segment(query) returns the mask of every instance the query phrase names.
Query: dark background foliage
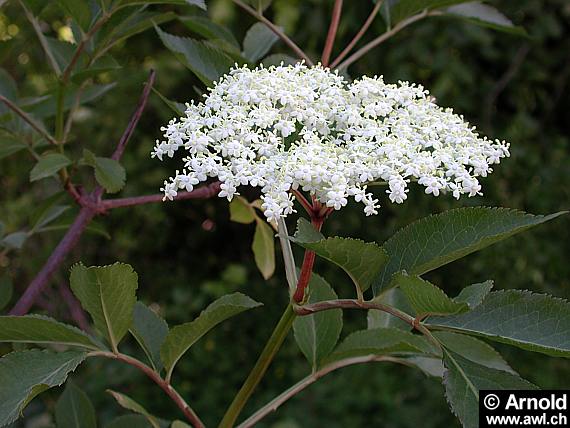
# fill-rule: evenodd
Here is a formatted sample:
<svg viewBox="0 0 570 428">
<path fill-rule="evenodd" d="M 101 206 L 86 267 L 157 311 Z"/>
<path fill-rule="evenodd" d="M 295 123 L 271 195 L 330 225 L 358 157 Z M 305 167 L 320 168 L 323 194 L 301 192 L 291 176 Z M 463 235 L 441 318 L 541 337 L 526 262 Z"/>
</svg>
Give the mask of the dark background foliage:
<svg viewBox="0 0 570 428">
<path fill-rule="evenodd" d="M 500 0 L 492 3 L 529 32 L 528 38 L 502 34 L 464 22 L 439 17 L 417 23 L 367 55 L 348 70 L 351 76 L 383 74 L 387 81 L 410 80 L 424 84 L 443 106 L 451 106 L 487 135 L 512 142 L 511 154 L 483 184 L 485 196 L 457 201 L 449 197 L 432 198 L 414 190 L 404 205 L 391 205 L 386 197 L 379 216 L 366 219 L 355 205 L 334 214 L 324 229 L 327 235 L 355 236 L 380 243 L 397 229 L 425 215 L 458 206 L 475 205 L 506 206 L 541 215 L 570 208 L 570 4 L 565 0 Z M 287 291 L 278 256 L 277 274 L 266 283 L 257 271 L 249 248 L 253 227 L 230 222 L 226 200 L 210 200 L 149 205 L 118 210 L 98 220 L 112 238 L 87 233 L 57 275 L 38 312 L 49 312 L 64 320 L 69 312 L 57 294 L 57 284 L 67 281 L 70 264 L 81 259 L 87 265 L 106 264 L 119 260 L 133 265 L 140 277 L 139 294 L 144 302 L 157 308 L 171 324 L 188 321 L 216 297 L 237 289 L 264 303 L 264 307 L 227 321 L 197 344 L 176 370 L 175 383 L 209 426 L 217 422 L 246 375 L 286 303 Z M 262 426 L 282 427 L 451 426 L 459 425 L 448 410 L 440 383 L 408 368 L 379 364 L 342 369 L 305 391 L 264 422 Z M 152 29 L 116 46 L 112 51 L 125 67 L 98 77 L 103 82 L 117 81 L 117 85 L 102 97 L 81 107 L 69 150 L 79 156 L 83 147 L 108 156 L 131 115 L 150 68 L 158 70 L 156 87 L 169 98 L 182 102 L 196 97 L 200 82 L 166 50 Z M 521 288 L 570 298 L 570 223 L 565 217 L 459 261 L 429 275 L 429 279 L 453 295 L 468 284 L 494 278 L 496 288 Z M 44 55 L 18 5 L 11 1 L 0 9 L 0 65 L 18 82 L 20 94 L 37 97 L 54 86 Z M 139 374 L 118 364 L 94 361 L 82 368 L 72 377 L 93 399 L 101 422 L 124 412 L 104 390 L 110 388 L 127 392 L 155 414 L 174 418 L 176 410 L 160 392 Z M 9 232 L 27 228 L 35 207 L 60 188 L 56 180 L 44 180 L 32 186 L 27 179 L 34 160 L 25 152 L 0 160 L 0 218 Z M 171 166 L 150 159 L 149 153 L 162 125 L 173 115 L 158 97 L 153 96 L 123 160 L 129 179 L 121 196 L 156 193 Z M 322 48 L 333 1 L 276 0 L 267 14 L 315 58 Z M 60 231 L 30 237 L 21 250 L 0 255 L 1 274 L 12 278 L 18 297 L 62 236 Z M 504 346 L 499 348 L 520 375 L 545 388 L 570 388 L 570 362 L 528 353 Z M 249 413 L 307 373 L 308 367 L 290 336 L 245 412 Z M 253 20 L 225 0 L 209 0 L 209 14 L 215 22 L 229 26 L 240 41 Z M 334 55 L 352 38 L 371 8 L 371 1 L 346 1 Z M 32 427 L 50 426 L 49 412 L 61 391 L 56 389 L 31 405 L 22 424 Z M 351 293 L 349 279 L 328 264 L 318 262 L 315 270 L 327 278 L 341 296 Z M 41 16 L 52 36 L 65 34 L 67 21 L 59 9 L 49 6 Z M 364 313 L 345 313 L 345 333 L 365 326 Z M 153 9 L 197 13 L 194 8 L 153 5 Z M 163 25 L 169 32 L 184 35 L 187 30 L 178 22 Z M 367 40 L 385 29 L 381 18 L 375 20 Z M 271 52 L 289 52 L 280 42 Z"/>
</svg>

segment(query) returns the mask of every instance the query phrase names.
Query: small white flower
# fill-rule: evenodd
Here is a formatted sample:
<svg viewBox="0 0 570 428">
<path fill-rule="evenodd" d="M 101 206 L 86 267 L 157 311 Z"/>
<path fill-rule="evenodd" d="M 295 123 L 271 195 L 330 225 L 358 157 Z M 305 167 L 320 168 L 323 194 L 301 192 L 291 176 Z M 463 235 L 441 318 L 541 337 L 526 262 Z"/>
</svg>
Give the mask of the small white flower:
<svg viewBox="0 0 570 428">
<path fill-rule="evenodd" d="M 364 77 L 350 83 L 337 73 L 319 66 L 298 65 L 250 69 L 245 66 L 233 69 L 209 90 L 202 103 L 189 103 L 184 117 L 171 120 L 163 130 L 165 139 L 156 143 L 152 156 L 162 160 L 164 156 L 173 157 L 176 152 L 183 151 L 183 169 L 161 187 L 166 199 L 173 199 L 180 188 L 190 191 L 200 182 L 216 177 L 222 182 L 219 196 L 231 200 L 239 187 L 247 185 L 261 188 L 264 215 L 271 221 L 294 212 L 292 189 L 308 192 L 325 205 L 338 210 L 347 205 L 349 198 L 363 204 L 365 215 L 378 214 L 379 202 L 366 188 L 367 183 L 384 182 L 388 184 L 387 194 L 391 202 L 402 203 L 407 199 L 408 183 L 416 181 L 425 188 L 425 193 L 436 196 L 449 192 L 455 197 L 481 195 L 481 186 L 477 178 L 493 172 L 491 166 L 509 155 L 509 145 L 500 141 L 491 141 L 478 135 L 472 127 L 451 110 L 438 107 L 423 87 L 405 82 L 386 84 L 381 77 Z"/>
</svg>

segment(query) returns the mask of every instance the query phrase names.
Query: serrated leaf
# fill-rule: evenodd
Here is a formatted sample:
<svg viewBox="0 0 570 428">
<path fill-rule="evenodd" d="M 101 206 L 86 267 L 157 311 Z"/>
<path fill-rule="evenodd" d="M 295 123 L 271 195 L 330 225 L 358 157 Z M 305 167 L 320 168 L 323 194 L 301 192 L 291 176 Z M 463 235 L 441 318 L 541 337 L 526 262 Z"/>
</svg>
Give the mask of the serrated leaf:
<svg viewBox="0 0 570 428">
<path fill-rule="evenodd" d="M 334 309 L 296 318 L 293 325 L 295 339 L 300 349 L 307 359 L 313 371 L 317 370 L 322 362 L 331 352 L 334 348 L 339 338 L 343 325 L 341 309 Z M 339 298 L 331 286 L 321 277 L 313 273 L 308 287 L 309 293 L 308 303 L 314 303 L 326 300 L 333 300 Z"/>
<path fill-rule="evenodd" d="M 87 0 L 58 0 L 58 2 L 66 13 L 68 13 L 79 25 L 85 32 L 88 29 L 91 22 L 91 11 L 89 3 Z"/>
<path fill-rule="evenodd" d="M 460 302 L 464 302 L 468 304 L 471 309 L 477 307 L 485 298 L 489 294 L 493 287 L 494 283 L 491 279 L 482 283 L 473 284 L 462 289 L 458 296 L 454 298 L 455 301 Z"/>
<path fill-rule="evenodd" d="M 393 328 L 378 328 L 374 329 L 362 330 L 353 333 L 346 337 L 327 360 L 326 363 L 352 357 L 371 355 L 404 354 L 417 353 L 433 355 L 436 351 L 432 345 L 422 336 L 413 334 L 404 330 Z"/>
<path fill-rule="evenodd" d="M 172 328 L 161 348 L 161 357 L 169 378 L 175 365 L 187 350 L 205 334 L 221 322 L 244 311 L 260 306 L 262 305 L 242 293 L 234 293 L 221 297 L 207 307 L 195 320 Z"/>
<path fill-rule="evenodd" d="M 85 352 L 73 351 L 55 353 L 33 349 L 24 351 L 13 352 L 0 358 L 0 378 L 2 382 L 0 388 L 0 426 L 8 425 L 18 418 L 26 405 L 38 394 L 50 388 L 64 383 L 69 373 L 75 370 L 77 366 L 83 362 L 87 355 Z"/>
<path fill-rule="evenodd" d="M 82 306 L 92 317 L 96 328 L 105 336 L 114 350 L 132 325 L 134 306 L 136 302 L 136 290 L 138 286 L 137 274 L 130 265 L 119 263 L 101 267 L 87 267 L 80 263 L 73 266 L 71 270 L 70 284 L 73 292 L 80 302 Z"/>
<path fill-rule="evenodd" d="M 0 159 L 7 157 L 16 153 L 27 148 L 26 144 L 18 139 L 12 137 L 6 136 L 0 136 Z"/>
<path fill-rule="evenodd" d="M 445 10 L 445 13 L 462 18 L 472 23 L 482 26 L 509 33 L 521 35 L 525 35 L 526 31 L 522 28 L 514 25 L 511 20 L 498 10 L 495 7 L 475 1 L 476 2 L 469 2 L 450 7 Z"/>
<path fill-rule="evenodd" d="M 451 315 L 467 311 L 469 308 L 468 304 L 464 302 L 457 302 L 449 297 L 439 288 L 427 281 L 417 276 L 409 276 L 405 274 L 396 274 L 395 281 L 406 296 L 416 315 L 420 318 L 430 315 Z"/>
<path fill-rule="evenodd" d="M 413 355 L 403 359 L 409 365 L 411 365 L 420 370 L 427 376 L 433 377 L 442 378 L 445 370 L 442 362 L 441 358 L 433 357 L 429 357 L 421 355 Z"/>
<path fill-rule="evenodd" d="M 113 396 L 113 397 L 121 407 L 134 412 L 140 414 L 146 418 L 153 428 L 160 428 L 160 425 L 156 417 L 150 414 L 144 407 L 134 400 L 126 395 L 120 393 L 112 390 L 107 390 L 108 393 Z"/>
<path fill-rule="evenodd" d="M 376 295 L 386 288 L 392 285 L 392 276 L 396 273 L 404 270 L 411 275 L 421 275 L 516 234 L 553 219 L 563 214 L 563 212 L 545 216 L 537 216 L 514 210 L 501 208 L 472 207 L 449 210 L 440 214 L 426 217 L 407 226 L 399 231 L 384 243 L 382 247 L 388 254 L 388 262 L 374 283 L 373 291 Z"/>
<path fill-rule="evenodd" d="M 152 90 L 176 115 L 181 116 L 185 114 L 186 106 L 183 104 L 169 99 L 153 87 Z"/>
<path fill-rule="evenodd" d="M 72 382 L 68 380 L 64 391 L 56 403 L 55 413 L 57 428 L 97 428 L 96 417 L 94 408 L 88 396 L 78 387 Z"/>
<path fill-rule="evenodd" d="M 58 171 L 72 163 L 70 159 L 63 154 L 55 153 L 51 153 L 40 158 L 40 159 L 33 168 L 30 173 L 30 181 L 32 182 L 55 175 Z"/>
<path fill-rule="evenodd" d="M 277 35 L 264 24 L 260 22 L 257 22 L 250 27 L 247 32 L 243 42 L 243 50 L 242 55 L 252 63 L 256 62 L 268 53 L 271 48 L 279 39 Z"/>
<path fill-rule="evenodd" d="M 209 46 L 200 41 L 189 38 L 181 37 L 169 34 L 156 27 L 156 30 L 160 38 L 166 47 L 177 55 L 181 60 L 204 84 L 208 86 L 225 74 L 233 66 L 235 61 L 230 57 L 220 50 L 212 46 Z"/>
<path fill-rule="evenodd" d="M 442 329 L 481 336 L 496 341 L 516 346 L 531 351 L 556 356 L 570 357 L 570 304 L 566 300 L 522 290 L 503 290 L 490 293 L 482 303 L 474 309 L 466 313 L 447 317 L 435 317 L 428 320 L 429 327 Z"/>
<path fill-rule="evenodd" d="M 255 221 L 256 215 L 254 209 L 245 198 L 239 196 L 235 196 L 232 200 L 229 205 L 230 215 L 230 220 L 234 222 L 245 224 L 249 224 Z"/>
<path fill-rule="evenodd" d="M 169 330 L 166 321 L 145 305 L 138 301 L 134 307 L 133 318 L 133 323 L 131 332 L 134 336 L 146 354 L 155 370 L 159 372 L 162 368 L 162 362 L 160 356 L 160 349 L 165 340 Z"/>
<path fill-rule="evenodd" d="M 446 370 L 444 377 L 444 384 L 448 402 L 453 412 L 459 419 L 465 428 L 477 428 L 479 424 L 479 391 L 483 389 L 537 389 L 536 386 L 518 376 L 504 371 L 491 369 L 469 360 L 450 350 L 444 350 L 444 363 Z"/>
<path fill-rule="evenodd" d="M 477 364 L 497 370 L 505 371 L 516 375 L 516 373 L 496 350 L 486 343 L 473 337 L 457 333 L 441 331 L 433 332 L 433 336 L 446 348 Z"/>
<path fill-rule="evenodd" d="M 367 329 L 382 328 L 398 328 L 410 331 L 410 325 L 404 321 L 386 312 L 378 310 L 368 310 L 367 317 Z M 403 292 L 398 288 L 393 288 L 388 290 L 380 296 L 375 298 L 374 302 L 388 305 L 396 308 L 406 313 L 412 313 L 413 310 Z"/>
<path fill-rule="evenodd" d="M 334 237 L 323 239 L 322 235 L 313 228 L 307 220 L 300 218 L 298 224 L 298 229 L 294 236 L 290 239 L 294 242 L 305 248 L 314 251 L 317 255 L 334 263 L 343 269 L 350 277 L 358 289 L 362 292 L 366 291 L 382 269 L 388 258 L 384 250 L 374 243 L 366 243 L 360 240 L 349 238 Z"/>
<path fill-rule="evenodd" d="M 86 164 L 94 168 L 96 181 L 105 189 L 107 193 L 115 193 L 119 191 L 124 187 L 126 179 L 126 172 L 123 166 L 117 161 L 110 158 L 100 157 L 96 157 L 93 153 L 88 150 L 84 150 L 83 154 L 83 158 Z"/>
<path fill-rule="evenodd" d="M 252 249 L 256 265 L 264 278 L 267 280 L 272 276 L 275 270 L 275 251 L 274 247 L 275 243 L 274 230 L 269 226 L 265 220 L 255 216 L 256 226 L 252 245 Z"/>
<path fill-rule="evenodd" d="M 54 319 L 45 316 L 37 315 L 26 315 L 24 316 L 0 316 L 0 342 L 12 342 L 46 344 L 59 344 L 82 347 L 92 349 L 98 349 L 97 344 L 85 333 L 79 329 L 69 325 L 59 322 Z"/>
<path fill-rule="evenodd" d="M 12 298 L 13 294 L 13 284 L 11 279 L 8 274 L 3 274 L 5 275 L 0 276 L 0 310 L 4 309 L 10 302 Z"/>
</svg>

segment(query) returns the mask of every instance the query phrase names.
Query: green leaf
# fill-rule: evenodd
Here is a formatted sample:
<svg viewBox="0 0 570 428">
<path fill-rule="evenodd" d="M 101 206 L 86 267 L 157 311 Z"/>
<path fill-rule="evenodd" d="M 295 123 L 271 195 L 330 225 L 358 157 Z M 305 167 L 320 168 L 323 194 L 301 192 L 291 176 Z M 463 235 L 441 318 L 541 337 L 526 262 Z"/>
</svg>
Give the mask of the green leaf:
<svg viewBox="0 0 570 428">
<path fill-rule="evenodd" d="M 244 0 L 244 2 L 250 5 L 255 8 L 258 12 L 262 12 L 267 8 L 269 7 L 273 0 Z"/>
<path fill-rule="evenodd" d="M 275 270 L 275 251 L 274 247 L 275 241 L 275 231 L 269 226 L 265 220 L 255 216 L 256 226 L 252 245 L 252 249 L 256 265 L 264 278 L 267 280 L 272 276 Z"/>
<path fill-rule="evenodd" d="M 418 318 L 423 318 L 429 315 L 451 315 L 467 311 L 469 308 L 468 304 L 464 302 L 457 302 L 449 297 L 439 288 L 427 281 L 417 276 L 409 276 L 405 274 L 397 274 L 395 280 L 407 298 Z"/>
<path fill-rule="evenodd" d="M 107 339 L 114 350 L 132 325 L 134 306 L 136 302 L 136 290 L 138 286 L 137 275 L 130 265 L 119 263 L 101 267 L 86 267 L 80 263 L 72 267 L 70 280 L 71 288 L 83 307 L 92 317 L 96 327 Z"/>
<path fill-rule="evenodd" d="M 298 224 L 298 229 L 294 236 L 291 240 L 305 248 L 313 251 L 318 255 L 334 263 L 343 269 L 350 277 L 358 289 L 362 292 L 366 291 L 369 287 L 373 280 L 377 277 L 387 260 L 387 256 L 384 250 L 374 243 L 366 243 L 358 239 L 336 237 L 323 239 L 322 235 L 313 228 L 307 220 L 300 218 Z"/>
<path fill-rule="evenodd" d="M 6 235 L 0 242 L 4 246 L 12 249 L 16 249 L 18 250 L 22 248 L 29 235 L 28 233 L 23 231 L 19 231 Z"/>
<path fill-rule="evenodd" d="M 259 22 L 252 25 L 247 32 L 243 42 L 243 50 L 242 55 L 252 63 L 256 62 L 267 54 L 271 48 L 280 38 L 264 24 Z"/>
<path fill-rule="evenodd" d="M 68 380 L 64 391 L 56 403 L 55 413 L 57 428 L 97 428 L 96 416 L 94 408 L 88 396 L 78 387 L 72 382 Z"/>
<path fill-rule="evenodd" d="M 483 389 L 538 389 L 534 385 L 516 375 L 500 370 L 494 370 L 471 361 L 452 351 L 446 350 L 444 354 L 444 364 L 447 370 L 444 375 L 444 384 L 448 402 L 453 412 L 459 419 L 465 428 L 477 428 L 479 424 L 478 410 L 479 406 L 479 391 Z"/>
<path fill-rule="evenodd" d="M 442 378 L 445 370 L 442 362 L 441 358 L 437 357 L 429 357 L 421 355 L 413 355 L 402 359 L 408 364 L 422 371 L 426 376 L 433 377 Z"/>
<path fill-rule="evenodd" d="M 42 157 L 33 168 L 30 173 L 30 181 L 33 182 L 53 175 L 63 168 L 71 164 L 72 162 L 69 158 L 62 154 L 56 153 L 52 153 Z"/>
<path fill-rule="evenodd" d="M 58 0 L 58 2 L 67 14 L 69 14 L 79 25 L 84 31 L 88 30 L 89 26 L 91 22 L 91 12 L 88 0 Z"/>
<path fill-rule="evenodd" d="M 240 48 L 239 44 L 232 33 L 228 28 L 217 24 L 207 18 L 199 16 L 180 17 L 181 22 L 185 24 L 188 29 L 197 34 L 209 40 L 221 40 L 225 42 L 230 46 L 236 49 Z"/>
<path fill-rule="evenodd" d="M 132 414 L 130 415 L 126 415 L 115 418 L 110 423 L 105 426 L 105 428 L 126 428 L 124 427 L 133 428 L 153 428 L 153 427 L 145 416 Z"/>
<path fill-rule="evenodd" d="M 230 220 L 234 222 L 245 224 L 249 224 L 253 222 L 256 218 L 255 210 L 249 203 L 246 199 L 240 196 L 235 196 L 232 200 L 229 205 L 230 215 Z"/>
<path fill-rule="evenodd" d="M 472 23 L 485 27 L 509 33 L 521 35 L 525 35 L 526 31 L 521 27 L 515 26 L 510 19 L 494 7 L 476 1 L 462 4 L 450 7 L 445 10 L 445 13 L 462 18 Z"/>
<path fill-rule="evenodd" d="M 96 181 L 109 193 L 115 193 L 119 191 L 124 187 L 126 178 L 126 172 L 122 165 L 117 161 L 113 159 L 101 157 L 96 157 L 93 153 L 88 150 L 84 150 L 83 155 L 84 163 L 94 168 Z"/>
<path fill-rule="evenodd" d="M 90 349 L 99 349 L 96 343 L 85 333 L 79 329 L 74 327 L 57 321 L 49 317 L 38 315 L 28 315 L 24 316 L 0 316 L 0 342 L 12 342 L 46 344 L 59 344 L 82 347 Z"/>
<path fill-rule="evenodd" d="M 413 334 L 403 330 L 395 328 L 378 328 L 358 331 L 348 335 L 327 360 L 327 362 L 337 361 L 342 359 L 360 356 L 373 355 L 401 354 L 420 353 L 429 355 L 433 355 L 436 351 L 432 345 L 422 336 Z"/>
<path fill-rule="evenodd" d="M 135 401 L 131 398 L 123 394 L 116 392 L 112 390 L 107 390 L 108 393 L 112 395 L 120 406 L 126 409 L 142 415 L 146 418 L 153 428 L 160 428 L 157 418 L 152 415 L 141 405 Z"/>
<path fill-rule="evenodd" d="M 396 273 L 404 270 L 411 275 L 421 275 L 516 234 L 565 214 L 561 212 L 546 216 L 537 216 L 514 210 L 502 208 L 473 207 L 455 209 L 421 219 L 400 230 L 383 244 L 383 248 L 388 254 L 389 258 L 388 262 L 376 280 L 373 287 L 375 294 L 392 285 L 392 276 Z"/>
<path fill-rule="evenodd" d="M 483 341 L 470 336 L 449 332 L 441 331 L 433 332 L 433 336 L 446 348 L 477 364 L 497 370 L 505 371 L 516 375 L 516 373 L 496 350 Z"/>
<path fill-rule="evenodd" d="M 0 159 L 10 156 L 22 150 L 26 149 L 26 144 L 20 140 L 12 137 L 6 136 L 0 136 Z"/>
<path fill-rule="evenodd" d="M 466 0 L 386 0 L 386 6 L 383 11 L 384 18 L 390 26 L 393 26 L 404 19 L 416 14 L 420 13 L 425 10 L 431 10 L 466 2 Z"/>
<path fill-rule="evenodd" d="M 10 302 L 12 298 L 13 294 L 13 284 L 11 279 L 8 274 L 3 274 L 5 275 L 0 276 L 0 310 L 4 309 Z"/>
<path fill-rule="evenodd" d="M 367 328 L 371 329 L 378 328 L 385 328 L 389 327 L 398 328 L 410 331 L 410 325 L 404 321 L 386 312 L 378 310 L 368 310 L 367 319 Z M 392 288 L 374 299 L 375 302 L 385 304 L 396 308 L 406 313 L 412 313 L 413 311 L 405 294 L 398 288 Z"/>
<path fill-rule="evenodd" d="M 493 280 L 489 280 L 482 283 L 473 284 L 462 289 L 458 296 L 454 300 L 458 302 L 464 302 L 468 304 L 471 309 L 475 308 L 483 301 L 493 288 L 494 284 Z"/>
<path fill-rule="evenodd" d="M 176 420 L 171 424 L 170 428 L 191 428 L 191 426 L 182 421 L 178 420 Z"/>
<path fill-rule="evenodd" d="M 72 80 L 74 83 L 79 84 L 89 78 L 97 76 L 100 74 L 120 69 L 121 65 L 110 55 L 104 55 L 88 67 L 86 68 L 81 68 L 75 71 L 72 75 Z"/>
<path fill-rule="evenodd" d="M 0 426 L 8 425 L 18 418 L 25 407 L 32 399 L 42 392 L 50 388 L 64 383 L 69 373 L 75 370 L 78 365 L 87 357 L 85 352 L 72 351 L 57 353 L 33 349 L 24 351 L 13 352 L 0 358 L 0 377 L 2 381 L 0 389 Z"/>
<path fill-rule="evenodd" d="M 180 103 L 175 101 L 173 101 L 167 98 L 161 93 L 153 87 L 152 90 L 175 114 L 179 116 L 183 116 L 185 113 L 186 108 L 185 104 Z"/>
<path fill-rule="evenodd" d="M 341 309 L 334 309 L 296 318 L 293 325 L 295 339 L 300 349 L 307 359 L 313 371 L 317 370 L 322 362 L 333 350 L 339 338 L 342 328 L 343 322 Z M 315 303 L 320 301 L 337 299 L 338 297 L 330 285 L 321 277 L 313 273 L 308 287 L 309 293 L 308 303 Z"/>
<path fill-rule="evenodd" d="M 215 47 L 207 45 L 203 42 L 189 38 L 175 36 L 162 31 L 159 27 L 155 27 L 160 38 L 166 47 L 177 55 L 184 65 L 186 65 L 204 84 L 208 86 L 225 74 L 234 64 L 234 60 L 219 49 Z"/>
<path fill-rule="evenodd" d="M 496 341 L 516 346 L 530 351 L 544 353 L 548 355 L 570 357 L 570 304 L 565 300 L 542 294 L 537 294 L 521 290 L 502 290 L 490 293 L 484 301 L 474 309 L 464 314 L 447 317 L 430 318 L 428 323 L 431 328 L 442 329 L 481 336 Z"/>
<path fill-rule="evenodd" d="M 162 362 L 160 358 L 160 349 L 169 331 L 167 323 L 153 311 L 141 302 L 137 302 L 134 308 L 133 317 L 133 323 L 131 332 L 142 348 L 149 359 L 154 369 L 159 372 L 162 368 Z"/>
<path fill-rule="evenodd" d="M 244 311 L 260 306 L 261 304 L 240 293 L 234 293 L 222 297 L 211 304 L 193 321 L 172 328 L 161 348 L 161 357 L 168 374 L 169 378 L 176 363 L 191 346 L 205 334 L 221 322 Z"/>
</svg>

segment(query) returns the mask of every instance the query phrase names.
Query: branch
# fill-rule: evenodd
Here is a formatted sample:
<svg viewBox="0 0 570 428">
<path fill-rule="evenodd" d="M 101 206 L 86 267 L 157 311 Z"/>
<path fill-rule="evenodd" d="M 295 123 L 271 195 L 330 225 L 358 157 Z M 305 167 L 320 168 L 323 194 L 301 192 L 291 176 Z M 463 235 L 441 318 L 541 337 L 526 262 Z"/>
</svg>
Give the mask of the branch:
<svg viewBox="0 0 570 428">
<path fill-rule="evenodd" d="M 122 156 L 127 144 L 135 129 L 145 108 L 153 85 L 155 81 L 156 74 L 155 70 L 151 70 L 143 91 L 139 100 L 137 108 L 133 114 L 123 134 L 120 139 L 114 152 L 111 157 L 113 160 L 119 160 Z"/>
<path fill-rule="evenodd" d="M 4 96 L 0 95 L 0 100 L 9 108 L 13 111 L 49 142 L 54 145 L 57 145 L 57 141 L 45 130 L 31 117 L 25 112 L 16 105 L 10 100 Z"/>
<path fill-rule="evenodd" d="M 11 311 L 9 315 L 23 315 L 27 313 L 41 293 L 45 288 L 54 272 L 60 267 L 68 253 L 74 248 L 83 232 L 95 215 L 95 211 L 87 207 L 83 207 L 62 239 L 50 256 L 40 271 L 28 286 L 24 293 L 19 299 Z"/>
<path fill-rule="evenodd" d="M 364 24 L 359 31 L 351 41 L 346 47 L 331 64 L 330 67 L 332 69 L 336 68 L 336 67 L 342 60 L 352 49 L 356 44 L 363 36 L 366 32 L 374 20 L 381 7 L 383 3 L 383 0 L 378 0 L 375 5 L 372 11 L 368 17 Z"/>
<path fill-rule="evenodd" d="M 369 356 L 355 357 L 338 361 L 326 366 L 320 370 L 306 377 L 285 391 L 260 409 L 236 428 L 248 428 L 253 426 L 270 413 L 275 411 L 283 404 L 291 398 L 311 385 L 321 378 L 334 371 L 341 368 L 353 365 L 374 362 L 388 362 L 403 363 L 404 360 L 388 356 L 368 355 Z"/>
<path fill-rule="evenodd" d="M 315 257 L 314 251 L 309 250 L 305 250 L 302 266 L 295 292 L 293 296 L 293 302 L 300 303 L 304 300 L 306 287 L 308 286 L 312 273 Z M 312 217 L 311 221 L 316 230 L 320 230 L 324 221 L 324 217 Z"/>
<path fill-rule="evenodd" d="M 263 23 L 281 39 L 286 44 L 296 53 L 298 57 L 304 60 L 310 66 L 314 65 L 312 61 L 303 50 L 298 47 L 283 31 L 260 13 L 251 7 L 240 0 L 233 0 L 234 3 L 254 17 L 258 20 Z"/>
<path fill-rule="evenodd" d="M 351 64 L 363 56 L 369 51 L 382 43 L 409 25 L 424 18 L 429 15 L 430 15 L 427 9 L 420 13 L 412 16 L 400 22 L 390 30 L 384 33 L 367 44 L 358 50 L 343 62 L 336 67 L 339 69 L 346 69 Z"/>
<path fill-rule="evenodd" d="M 343 0 L 335 0 L 333 11 L 324 49 L 322 55 L 321 60 L 323 67 L 327 67 L 329 63 L 332 50 L 337 32 L 341 14 L 342 10 Z"/>
<path fill-rule="evenodd" d="M 156 194 L 158 195 L 153 195 L 133 197 L 105 200 L 101 201 L 100 205 L 105 210 L 113 209 L 123 207 L 133 206 L 151 203 L 161 202 L 163 199 L 163 194 Z M 197 188 L 190 192 L 179 192 L 173 200 L 204 199 L 210 198 L 219 194 L 220 188 L 220 182 L 218 181 Z"/>
<path fill-rule="evenodd" d="M 167 382 L 156 372 L 150 367 L 138 360 L 125 354 L 100 351 L 94 351 L 96 352 L 89 353 L 88 356 L 95 357 L 104 357 L 120 361 L 130 365 L 136 368 L 143 373 L 162 389 L 183 413 L 195 428 L 204 428 L 205 426 L 198 416 L 174 388 Z"/>
</svg>

